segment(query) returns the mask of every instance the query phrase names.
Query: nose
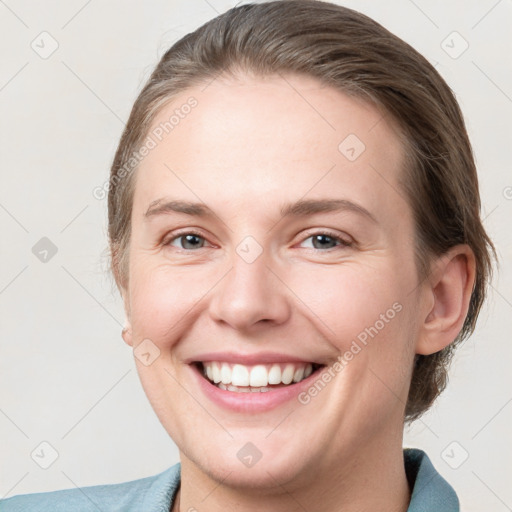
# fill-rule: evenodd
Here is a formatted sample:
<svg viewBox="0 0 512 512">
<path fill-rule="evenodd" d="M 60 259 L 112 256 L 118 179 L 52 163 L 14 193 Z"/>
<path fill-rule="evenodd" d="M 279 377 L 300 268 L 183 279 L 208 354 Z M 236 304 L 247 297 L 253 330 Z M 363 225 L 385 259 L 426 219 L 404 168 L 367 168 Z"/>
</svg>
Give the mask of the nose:
<svg viewBox="0 0 512 512">
<path fill-rule="evenodd" d="M 239 331 L 250 331 L 269 324 L 281 325 L 288 320 L 291 311 L 287 287 L 269 267 L 266 259 L 262 254 L 257 260 L 250 263 L 243 260 L 238 254 L 234 254 L 232 268 L 215 288 L 213 296 L 210 302 L 210 314 L 215 321 L 224 323 Z"/>
</svg>

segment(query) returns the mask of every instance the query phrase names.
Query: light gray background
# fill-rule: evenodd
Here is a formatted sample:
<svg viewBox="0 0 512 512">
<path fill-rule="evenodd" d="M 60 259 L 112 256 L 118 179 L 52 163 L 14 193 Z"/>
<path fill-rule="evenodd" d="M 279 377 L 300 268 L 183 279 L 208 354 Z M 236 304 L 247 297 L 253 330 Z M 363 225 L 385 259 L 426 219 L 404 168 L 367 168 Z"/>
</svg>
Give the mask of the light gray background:
<svg viewBox="0 0 512 512">
<path fill-rule="evenodd" d="M 124 481 L 158 473 L 178 461 L 177 449 L 155 417 L 138 380 L 131 352 L 120 337 L 124 319 L 121 302 L 106 272 L 106 201 L 93 198 L 92 190 L 108 180 L 108 169 L 123 126 L 138 91 L 163 52 L 177 39 L 238 2 L 223 0 L 189 0 L 141 2 L 114 0 L 28 2 L 23 0 L 0 0 L 1 66 L 0 72 L 1 150 L 0 228 L 2 233 L 0 274 L 1 342 L 0 377 L 0 496 Z M 496 244 L 502 263 L 475 335 L 460 350 L 453 365 L 449 387 L 432 411 L 406 432 L 405 445 L 425 448 L 437 468 L 456 487 L 465 511 L 512 511 L 512 440 L 511 332 L 512 304 L 512 194 L 511 149 L 512 91 L 511 50 L 512 2 L 508 0 L 451 1 L 399 0 L 392 2 L 349 0 L 337 2 L 368 14 L 423 53 L 436 66 L 457 95 L 466 118 L 479 169 L 485 224 Z M 48 262 L 39 261 L 31 249 L 42 237 L 48 237 L 59 250 Z M 37 465 L 51 462 L 52 450 L 41 442 L 51 443 L 59 456 L 47 470 Z M 50 50 L 54 38 L 59 48 L 45 60 L 39 55 Z M 452 58 L 464 48 L 464 39 L 470 47 L 457 58 Z"/>
</svg>

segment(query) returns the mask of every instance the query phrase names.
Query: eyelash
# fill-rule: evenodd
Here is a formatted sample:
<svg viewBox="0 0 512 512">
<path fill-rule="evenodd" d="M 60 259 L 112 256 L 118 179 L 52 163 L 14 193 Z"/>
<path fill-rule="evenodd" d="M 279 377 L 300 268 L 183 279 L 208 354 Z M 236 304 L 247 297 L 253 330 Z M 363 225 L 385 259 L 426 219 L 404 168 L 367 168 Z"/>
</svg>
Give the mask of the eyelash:
<svg viewBox="0 0 512 512">
<path fill-rule="evenodd" d="M 340 247 L 346 248 L 351 247 L 355 244 L 351 241 L 348 241 L 332 231 L 326 230 L 320 230 L 308 234 L 301 242 L 302 243 L 311 238 L 323 235 L 332 239 L 336 242 L 336 246 L 325 249 L 321 249 L 308 247 L 307 249 L 323 252 L 327 252 Z M 192 235 L 207 241 L 206 237 L 197 231 L 192 230 L 188 230 L 183 232 L 175 234 L 170 238 L 161 244 L 165 246 L 171 246 L 172 243 L 177 240 L 188 235 Z M 177 250 L 185 252 L 194 252 L 194 249 L 185 249 L 181 247 L 176 247 Z M 202 249 L 203 247 L 198 248 Z"/>
<path fill-rule="evenodd" d="M 317 251 L 325 252 L 336 249 L 338 247 L 343 247 L 345 248 L 353 246 L 353 242 L 344 239 L 340 235 L 328 230 L 320 230 L 313 232 L 309 233 L 307 237 L 303 239 L 301 243 L 304 243 L 304 241 L 314 237 L 323 235 L 328 237 L 338 243 L 333 247 L 325 249 L 307 248 Z"/>
<path fill-rule="evenodd" d="M 162 245 L 167 246 L 171 246 L 172 242 L 173 242 L 188 235 L 192 235 L 202 239 L 206 241 L 206 237 L 205 237 L 200 233 L 198 231 L 190 230 L 189 228 L 189 230 L 181 232 L 182 233 L 173 234 L 173 236 L 167 240 L 163 241 Z M 176 247 L 176 249 L 187 252 L 192 251 L 189 249 L 185 249 L 181 247 Z"/>
</svg>

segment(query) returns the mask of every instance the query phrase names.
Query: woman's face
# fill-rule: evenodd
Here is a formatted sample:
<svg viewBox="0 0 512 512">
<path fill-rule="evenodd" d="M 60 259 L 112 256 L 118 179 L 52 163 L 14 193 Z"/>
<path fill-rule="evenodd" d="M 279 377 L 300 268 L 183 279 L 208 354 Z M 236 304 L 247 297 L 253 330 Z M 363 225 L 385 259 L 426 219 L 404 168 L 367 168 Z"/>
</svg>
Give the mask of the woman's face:
<svg viewBox="0 0 512 512">
<path fill-rule="evenodd" d="M 377 109 L 306 77 L 290 76 L 261 79 L 214 80 L 210 85 L 187 90 L 160 112 L 149 134 L 156 143 L 144 158 L 136 175 L 129 260 L 129 284 L 124 296 L 131 331 L 125 338 L 135 349 L 138 372 L 147 395 L 162 424 L 180 449 L 182 464 L 234 485 L 273 486 L 277 482 L 302 482 L 346 470 L 363 456 L 401 443 L 403 417 L 421 315 L 427 315 L 414 263 L 414 228 L 411 210 L 399 185 L 403 154 L 396 132 Z M 198 103 L 192 108 L 181 108 L 192 95 Z M 222 379 L 220 386 L 209 381 Z"/>
</svg>

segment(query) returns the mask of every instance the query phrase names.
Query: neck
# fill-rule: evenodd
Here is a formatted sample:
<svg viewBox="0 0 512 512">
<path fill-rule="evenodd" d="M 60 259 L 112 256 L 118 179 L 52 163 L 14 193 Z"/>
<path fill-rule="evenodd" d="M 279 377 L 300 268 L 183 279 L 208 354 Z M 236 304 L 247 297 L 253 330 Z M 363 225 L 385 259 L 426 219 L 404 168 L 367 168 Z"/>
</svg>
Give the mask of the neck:
<svg viewBox="0 0 512 512">
<path fill-rule="evenodd" d="M 305 467 L 303 471 L 287 482 L 281 482 L 277 476 L 272 476 L 272 482 L 268 486 L 238 485 L 231 485 L 229 474 L 222 479 L 213 478 L 181 453 L 181 486 L 174 510 L 180 511 L 200 510 L 206 507 L 209 512 L 224 512 L 228 511 L 249 512 L 264 510 L 271 510 L 277 512 L 357 512 L 375 510 L 390 512 L 406 512 L 411 498 L 403 461 L 402 440 L 400 435 L 400 443 L 369 443 L 357 449 L 342 461 L 333 454 L 319 457 L 318 464 Z"/>
</svg>

